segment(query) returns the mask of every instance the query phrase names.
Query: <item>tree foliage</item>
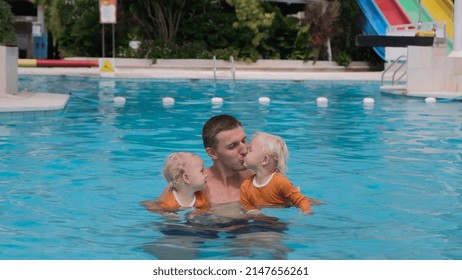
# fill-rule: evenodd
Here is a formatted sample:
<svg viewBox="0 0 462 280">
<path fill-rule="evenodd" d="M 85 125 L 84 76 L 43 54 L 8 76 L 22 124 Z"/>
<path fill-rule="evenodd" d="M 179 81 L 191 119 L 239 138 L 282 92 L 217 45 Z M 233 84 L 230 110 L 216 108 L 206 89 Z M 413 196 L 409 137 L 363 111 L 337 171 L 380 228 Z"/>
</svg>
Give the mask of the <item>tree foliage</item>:
<svg viewBox="0 0 462 280">
<path fill-rule="evenodd" d="M 301 23 L 310 26 L 311 42 L 317 53 L 315 60 L 317 60 L 324 47 L 330 42 L 329 40 L 337 33 L 337 29 L 335 25 L 341 13 L 341 6 L 339 1 L 335 0 L 331 2 L 324 1 L 314 2 L 307 2 L 305 9 L 305 16 Z"/>
<path fill-rule="evenodd" d="M 130 10 L 135 19 L 145 32 L 145 35 L 152 40 L 159 40 L 167 45 L 173 42 L 177 34 L 182 17 L 184 7 L 186 3 L 186 0 L 137 0 L 136 2 L 130 5 Z"/>
<path fill-rule="evenodd" d="M 237 21 L 233 23 L 233 27 L 242 30 L 245 34 L 246 29 L 250 30 L 251 38 L 248 38 L 253 46 L 258 46 L 260 42 L 268 37 L 269 29 L 272 25 L 275 15 L 274 13 L 268 12 L 264 10 L 261 4 L 260 0 L 227 0 L 227 3 L 234 7 L 237 19 Z"/>
<path fill-rule="evenodd" d="M 49 6 L 46 6 L 47 16 L 47 22 L 48 28 L 52 33 L 54 37 L 59 43 L 60 51 L 63 55 L 70 56 L 98 56 L 101 52 L 101 26 L 99 23 L 99 7 L 98 2 L 91 0 L 49 0 Z"/>
<path fill-rule="evenodd" d="M 349 56 L 353 60 L 361 60 L 368 61 L 373 63 L 382 62 L 381 58 L 374 52 L 372 48 L 358 47 L 355 44 L 356 35 L 361 34 L 361 29 L 358 23 L 360 16 L 360 10 L 356 1 L 357 0 L 341 0 L 341 13 L 338 19 L 338 23 L 336 26 L 337 31 L 335 36 L 332 41 L 332 46 L 334 57 L 343 56 Z"/>
<path fill-rule="evenodd" d="M 174 58 L 210 58 L 214 56 L 221 59 L 228 59 L 232 55 L 236 59 L 255 61 L 259 59 L 294 59 L 305 60 L 323 58 L 323 47 L 327 40 L 333 40 L 332 48 L 335 55 L 342 55 L 342 61 L 348 61 L 348 55 L 355 52 L 360 55 L 354 57 L 359 59 L 361 54 L 354 45 L 354 38 L 360 29 L 353 23 L 357 22 L 358 11 L 355 0 L 331 1 L 323 1 L 326 5 L 316 6 L 313 1 L 309 1 L 306 7 L 307 16 L 301 25 L 299 19 L 282 13 L 278 6 L 273 3 L 257 0 L 132 0 L 117 2 L 118 22 L 115 26 L 116 56 L 129 57 Z M 100 56 L 102 45 L 101 25 L 99 21 L 98 2 L 93 0 L 36 0 L 45 7 L 48 27 L 59 44 L 60 51 L 66 55 L 87 56 Z M 135 51 L 127 47 L 130 40 L 141 41 L 141 47 Z M 108 44 L 112 42 L 110 29 L 106 28 L 105 39 Z"/>
<path fill-rule="evenodd" d="M 16 39 L 14 23 L 14 18 L 10 5 L 3 0 L 0 0 L 0 44 L 9 45 L 16 45 Z"/>
</svg>

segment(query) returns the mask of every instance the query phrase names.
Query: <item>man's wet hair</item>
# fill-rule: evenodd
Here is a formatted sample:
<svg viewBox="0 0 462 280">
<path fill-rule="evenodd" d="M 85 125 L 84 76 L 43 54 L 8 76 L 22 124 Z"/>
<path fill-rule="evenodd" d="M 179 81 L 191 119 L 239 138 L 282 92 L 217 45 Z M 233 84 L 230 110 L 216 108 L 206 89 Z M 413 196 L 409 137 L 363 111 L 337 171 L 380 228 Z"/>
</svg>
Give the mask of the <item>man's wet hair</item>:
<svg viewBox="0 0 462 280">
<path fill-rule="evenodd" d="M 223 115 L 218 115 L 211 118 L 204 124 L 202 131 L 202 136 L 204 148 L 211 147 L 215 147 L 218 143 L 216 136 L 219 132 L 231 130 L 242 126 L 241 122 L 236 118 L 230 115 L 222 114 Z"/>
</svg>

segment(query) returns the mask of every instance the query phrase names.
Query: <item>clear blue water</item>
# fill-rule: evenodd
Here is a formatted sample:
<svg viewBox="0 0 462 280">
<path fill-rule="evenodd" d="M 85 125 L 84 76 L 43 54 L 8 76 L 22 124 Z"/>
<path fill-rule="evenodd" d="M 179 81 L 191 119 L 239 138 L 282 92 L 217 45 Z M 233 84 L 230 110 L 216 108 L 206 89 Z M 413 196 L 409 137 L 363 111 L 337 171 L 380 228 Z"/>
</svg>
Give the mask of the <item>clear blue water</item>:
<svg viewBox="0 0 462 280">
<path fill-rule="evenodd" d="M 387 259 L 462 259 L 462 104 L 458 102 L 427 104 L 421 99 L 380 95 L 378 82 L 280 81 L 242 81 L 172 80 L 118 79 L 112 82 L 95 78 L 44 76 L 21 76 L 19 82 L 20 90 L 61 93 L 74 92 L 65 111 L 45 116 L 0 117 L 0 259 L 149 259 L 181 257 L 191 259 L 321 259 L 327 260 Z M 258 130 L 281 135 L 287 142 L 291 154 L 288 164 L 288 177 L 308 196 L 322 200 L 324 205 L 314 206 L 314 216 L 302 216 L 296 208 L 264 209 L 267 219 L 247 223 L 237 229 L 213 224 L 191 225 L 185 221 L 183 212 L 180 221 L 169 220 L 145 210 L 138 202 L 159 196 L 165 185 L 161 172 L 164 157 L 173 151 L 186 150 L 198 153 L 209 166 L 211 162 L 203 151 L 200 133 L 203 124 L 210 116 L 223 113 L 233 114 L 241 120 L 249 137 Z M 318 108 L 314 101 L 319 96 L 329 97 L 328 108 Z M 161 97 L 175 97 L 176 105 L 170 108 L 162 107 Z M 373 109 L 362 106 L 363 97 L 372 97 L 377 101 Z M 127 100 L 125 106 L 114 106 L 113 96 L 124 96 Z M 223 107 L 211 106 L 210 99 L 215 96 L 223 97 Z M 272 101 L 269 106 L 258 105 L 257 98 L 268 95 Z"/>
</svg>

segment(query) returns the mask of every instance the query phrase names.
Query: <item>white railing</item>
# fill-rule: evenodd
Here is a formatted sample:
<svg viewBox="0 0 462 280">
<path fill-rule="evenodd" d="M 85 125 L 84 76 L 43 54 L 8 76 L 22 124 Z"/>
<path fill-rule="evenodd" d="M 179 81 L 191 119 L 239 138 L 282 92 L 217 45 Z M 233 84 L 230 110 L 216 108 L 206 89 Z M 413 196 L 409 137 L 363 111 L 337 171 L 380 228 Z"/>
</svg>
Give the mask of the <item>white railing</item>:
<svg viewBox="0 0 462 280">
<path fill-rule="evenodd" d="M 234 81 L 235 79 L 235 67 L 234 60 L 233 56 L 230 56 L 230 60 L 231 74 Z"/>
<path fill-rule="evenodd" d="M 213 67 L 214 81 L 216 82 L 217 77 L 216 74 L 216 56 L 213 56 Z"/>
<path fill-rule="evenodd" d="M 381 78 L 381 83 L 382 87 L 384 85 L 385 75 L 387 72 L 391 70 L 393 66 L 397 63 L 401 63 L 394 71 L 392 75 L 391 82 L 392 85 L 396 85 L 402 79 L 407 75 L 407 71 L 404 71 L 399 77 L 395 79 L 395 77 L 397 74 L 401 69 L 403 67 L 407 64 L 407 56 L 403 55 L 402 55 L 392 62 L 383 72 Z"/>
</svg>

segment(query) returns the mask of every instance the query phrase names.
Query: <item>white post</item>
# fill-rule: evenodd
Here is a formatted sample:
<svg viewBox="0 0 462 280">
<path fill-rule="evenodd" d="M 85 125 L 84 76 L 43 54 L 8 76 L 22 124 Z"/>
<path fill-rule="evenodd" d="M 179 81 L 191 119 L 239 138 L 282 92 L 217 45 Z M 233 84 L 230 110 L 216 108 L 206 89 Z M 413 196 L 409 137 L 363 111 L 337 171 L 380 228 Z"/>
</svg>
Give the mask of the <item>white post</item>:
<svg viewBox="0 0 462 280">
<path fill-rule="evenodd" d="M 453 11 L 454 15 L 454 34 L 453 49 L 454 53 L 462 50 L 462 0 L 455 0 L 454 3 Z"/>
<path fill-rule="evenodd" d="M 328 57 L 328 61 L 332 61 L 332 52 L 330 38 L 328 38 L 326 42 L 327 52 Z"/>
<path fill-rule="evenodd" d="M 42 31 L 45 30 L 45 17 L 44 6 L 42 5 L 38 5 L 37 8 L 37 21 L 42 27 Z"/>
<path fill-rule="evenodd" d="M 0 63 L 0 95 L 5 94 L 17 94 L 18 92 L 18 48 L 10 46 L 0 46 L 0 61 L 4 61 L 6 63 Z"/>
<path fill-rule="evenodd" d="M 419 0 L 419 14 L 418 25 L 418 29 L 420 29 L 421 28 L 423 23 L 422 20 L 422 5 L 421 0 Z"/>
</svg>

